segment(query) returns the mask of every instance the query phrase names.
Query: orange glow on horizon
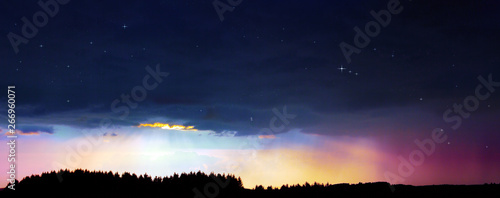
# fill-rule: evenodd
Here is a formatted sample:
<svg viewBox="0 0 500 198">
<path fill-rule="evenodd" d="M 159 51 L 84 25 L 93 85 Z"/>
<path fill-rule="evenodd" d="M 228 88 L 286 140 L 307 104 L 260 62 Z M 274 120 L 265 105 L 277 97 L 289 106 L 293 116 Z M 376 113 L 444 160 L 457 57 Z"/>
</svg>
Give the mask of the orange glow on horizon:
<svg viewBox="0 0 500 198">
<path fill-rule="evenodd" d="M 334 146 L 330 145 L 322 148 L 316 148 L 306 147 L 291 149 L 282 149 L 260 150 L 256 152 L 256 159 L 241 162 L 240 172 L 237 173 L 243 180 L 245 188 L 251 188 L 257 185 L 279 187 L 285 184 L 303 184 L 307 182 L 329 183 L 333 184 L 340 183 L 351 183 L 366 182 L 383 181 L 383 179 L 379 174 L 380 162 L 383 158 L 381 153 L 369 146 L 365 146 L 354 143 L 340 143 Z M 330 152 L 335 150 L 338 152 Z"/>
<path fill-rule="evenodd" d="M 196 129 L 194 129 L 194 126 L 190 126 L 176 125 L 171 125 L 163 123 L 156 122 L 156 123 L 151 124 L 145 123 L 147 124 L 142 124 L 142 123 L 136 127 L 145 127 L 160 128 L 170 130 L 190 131 L 199 131 Z"/>
</svg>

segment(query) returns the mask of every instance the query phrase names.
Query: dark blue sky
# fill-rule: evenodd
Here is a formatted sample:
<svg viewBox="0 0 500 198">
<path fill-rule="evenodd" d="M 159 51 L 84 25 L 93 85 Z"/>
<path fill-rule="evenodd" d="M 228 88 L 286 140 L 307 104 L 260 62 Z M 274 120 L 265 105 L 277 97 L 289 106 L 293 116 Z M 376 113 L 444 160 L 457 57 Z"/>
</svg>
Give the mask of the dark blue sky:
<svg viewBox="0 0 500 198">
<path fill-rule="evenodd" d="M 244 1 L 232 11 L 224 13 L 224 21 L 220 21 L 211 1 L 96 1 L 71 1 L 65 5 L 61 5 L 58 13 L 48 21 L 28 43 L 19 45 L 19 52 L 15 53 L 7 36 L 11 32 L 21 35 L 22 17 L 32 18 L 33 14 L 41 10 L 35 1 L 10 1 L 1 2 L 1 33 L 6 36 L 0 42 L 2 72 L 1 85 L 14 84 L 18 91 L 18 116 L 26 118 L 26 126 L 60 124 L 81 127 L 95 127 L 103 117 L 111 117 L 117 126 L 129 126 L 148 121 L 182 120 L 201 129 L 238 131 L 238 135 L 252 134 L 266 126 L 273 115 L 272 108 L 282 109 L 286 104 L 289 112 L 298 115 L 291 126 L 309 133 L 362 136 L 369 135 L 383 136 L 404 129 L 429 131 L 436 127 L 450 127 L 442 119 L 443 112 L 473 93 L 479 82 L 476 77 L 492 74 L 494 79 L 500 79 L 498 49 L 500 31 L 498 3 L 491 1 L 401 1 L 402 12 L 392 16 L 390 23 L 380 31 L 360 53 L 351 55 L 352 63 L 347 63 L 339 46 L 342 41 L 353 45 L 354 27 L 364 28 L 365 24 L 374 20 L 369 11 L 387 9 L 387 1 Z M 148 65 L 154 68 L 157 64 L 170 75 L 155 89 L 147 92 L 147 96 L 123 121 L 118 118 L 123 112 L 113 113 L 110 108 L 113 101 L 142 83 Z M 499 126 L 487 118 L 498 117 L 499 98 L 495 92 L 490 99 L 481 103 L 474 119 L 479 123 L 469 125 L 487 128 L 486 137 L 499 137 L 491 132 Z M 341 66 L 348 69 L 340 71 Z"/>
</svg>

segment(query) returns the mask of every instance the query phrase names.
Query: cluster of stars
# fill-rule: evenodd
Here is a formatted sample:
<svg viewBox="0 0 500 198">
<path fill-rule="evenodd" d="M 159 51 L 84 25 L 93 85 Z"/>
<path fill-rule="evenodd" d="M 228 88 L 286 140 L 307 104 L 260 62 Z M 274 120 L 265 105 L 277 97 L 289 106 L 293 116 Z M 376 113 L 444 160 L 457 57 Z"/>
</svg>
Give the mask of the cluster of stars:
<svg viewBox="0 0 500 198">
<path fill-rule="evenodd" d="M 340 66 L 342 67 L 340 67 L 336 69 L 340 70 L 341 73 L 343 73 L 345 69 L 349 74 L 353 74 L 357 76 L 358 75 L 360 74 L 356 72 L 354 72 L 351 70 L 347 70 L 347 68 L 343 67 L 343 65 Z"/>
</svg>

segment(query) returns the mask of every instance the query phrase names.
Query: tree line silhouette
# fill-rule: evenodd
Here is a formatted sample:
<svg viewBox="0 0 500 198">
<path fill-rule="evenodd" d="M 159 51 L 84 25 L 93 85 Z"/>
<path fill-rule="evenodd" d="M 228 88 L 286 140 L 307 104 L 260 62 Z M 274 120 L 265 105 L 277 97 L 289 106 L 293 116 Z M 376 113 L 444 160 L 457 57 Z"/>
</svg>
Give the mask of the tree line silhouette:
<svg viewBox="0 0 500 198">
<path fill-rule="evenodd" d="M 171 176 L 163 177 L 152 177 L 146 174 L 137 176 L 133 173 L 125 172 L 121 174 L 111 172 L 93 171 L 77 169 L 73 171 L 65 170 L 46 172 L 39 175 L 33 175 L 24 178 L 20 181 L 16 180 L 15 191 L 5 188 L 0 194 L 20 194 L 49 195 L 53 197 L 169 197 L 185 197 L 204 198 L 227 197 L 326 197 L 450 197 L 454 196 L 489 197 L 500 197 L 500 184 L 468 185 L 442 185 L 424 186 L 392 185 L 393 192 L 389 183 L 385 182 L 350 184 L 345 183 L 339 184 L 332 184 L 308 183 L 291 185 L 287 184 L 277 187 L 257 185 L 252 189 L 244 189 L 241 178 L 230 174 L 206 174 L 200 171 L 180 174 L 175 173 Z"/>
</svg>

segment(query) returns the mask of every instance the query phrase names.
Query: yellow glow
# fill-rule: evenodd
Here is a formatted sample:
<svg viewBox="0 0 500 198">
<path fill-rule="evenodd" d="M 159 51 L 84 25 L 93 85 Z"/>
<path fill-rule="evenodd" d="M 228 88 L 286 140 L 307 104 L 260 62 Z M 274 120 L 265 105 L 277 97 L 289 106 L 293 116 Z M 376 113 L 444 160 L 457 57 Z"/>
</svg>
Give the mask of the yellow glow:
<svg viewBox="0 0 500 198">
<path fill-rule="evenodd" d="M 259 135 L 258 138 L 261 139 L 274 139 L 277 137 L 274 135 Z"/>
<path fill-rule="evenodd" d="M 333 151 L 303 148 L 299 149 L 283 149 L 261 150 L 257 151 L 255 159 L 239 164 L 243 166 L 238 174 L 243 180 L 245 187 L 250 188 L 258 185 L 279 187 L 284 184 L 302 184 L 305 182 L 314 183 L 312 182 L 325 183 L 354 183 L 363 182 L 382 181 L 382 179 L 378 174 L 378 164 L 379 153 L 358 145 L 344 145 L 343 147 L 346 151 L 341 154 L 331 153 Z"/>
<path fill-rule="evenodd" d="M 190 131 L 197 131 L 197 129 L 194 129 L 194 126 L 190 126 L 176 125 L 171 125 L 163 123 L 156 122 L 156 123 L 151 124 L 145 123 L 147 124 L 141 124 L 137 126 L 140 127 L 147 127 L 160 128 L 169 130 L 173 130 Z"/>
</svg>

